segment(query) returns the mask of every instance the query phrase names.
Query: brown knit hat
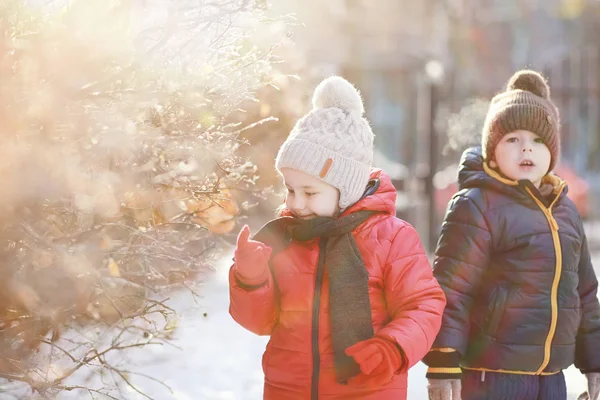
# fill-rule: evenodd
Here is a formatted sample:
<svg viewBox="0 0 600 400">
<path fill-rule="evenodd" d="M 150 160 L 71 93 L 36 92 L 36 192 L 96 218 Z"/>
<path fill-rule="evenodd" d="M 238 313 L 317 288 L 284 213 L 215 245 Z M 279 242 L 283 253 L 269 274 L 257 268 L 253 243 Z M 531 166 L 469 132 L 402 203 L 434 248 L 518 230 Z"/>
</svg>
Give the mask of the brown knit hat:
<svg viewBox="0 0 600 400">
<path fill-rule="evenodd" d="M 529 70 L 522 70 L 515 73 L 508 82 L 506 91 L 495 96 L 492 100 L 486 118 L 482 134 L 482 148 L 485 161 L 489 162 L 493 157 L 496 146 L 504 135 L 517 130 L 527 130 L 539 135 L 551 153 L 550 172 L 554 168 L 559 158 L 560 150 L 560 139 L 559 135 L 560 125 L 559 112 L 550 99 L 550 90 L 545 80 L 539 73 Z"/>
</svg>

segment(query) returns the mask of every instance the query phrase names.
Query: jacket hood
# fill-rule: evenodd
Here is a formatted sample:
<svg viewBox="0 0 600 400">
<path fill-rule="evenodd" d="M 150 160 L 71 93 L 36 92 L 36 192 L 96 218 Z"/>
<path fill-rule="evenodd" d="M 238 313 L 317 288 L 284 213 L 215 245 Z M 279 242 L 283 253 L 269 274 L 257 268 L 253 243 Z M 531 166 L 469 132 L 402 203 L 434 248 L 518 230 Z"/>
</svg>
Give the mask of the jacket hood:
<svg viewBox="0 0 600 400">
<path fill-rule="evenodd" d="M 390 177 L 381 169 L 372 169 L 369 178 L 369 187 L 374 191 L 373 195 L 366 192 L 366 195 L 357 202 L 346 209 L 342 215 L 345 215 L 359 211 L 366 210 L 377 211 L 394 216 L 396 213 L 396 200 L 397 194 L 396 189 L 393 185 Z"/>
</svg>

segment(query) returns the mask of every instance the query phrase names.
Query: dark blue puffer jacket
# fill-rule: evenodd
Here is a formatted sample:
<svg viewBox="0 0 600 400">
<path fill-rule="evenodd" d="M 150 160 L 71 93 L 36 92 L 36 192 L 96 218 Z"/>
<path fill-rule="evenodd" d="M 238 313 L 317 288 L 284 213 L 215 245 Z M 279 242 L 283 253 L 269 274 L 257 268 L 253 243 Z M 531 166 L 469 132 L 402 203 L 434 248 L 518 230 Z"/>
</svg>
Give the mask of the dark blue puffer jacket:
<svg viewBox="0 0 600 400">
<path fill-rule="evenodd" d="M 598 282 L 592 266 L 581 219 L 573 203 L 566 195 L 566 183 L 550 173 L 542 182 L 553 185 L 552 195 L 543 197 L 530 181 L 511 181 L 502 177 L 483 163 L 480 148 L 472 148 L 463 153 L 459 175 L 460 190 L 450 201 L 436 252 L 434 274 L 445 291 L 447 302 L 442 325 L 433 348 L 454 349 L 459 353 L 461 367 L 470 369 L 536 374 L 555 373 L 574 364 L 583 371 L 600 371 L 600 307 L 597 297 Z"/>
</svg>

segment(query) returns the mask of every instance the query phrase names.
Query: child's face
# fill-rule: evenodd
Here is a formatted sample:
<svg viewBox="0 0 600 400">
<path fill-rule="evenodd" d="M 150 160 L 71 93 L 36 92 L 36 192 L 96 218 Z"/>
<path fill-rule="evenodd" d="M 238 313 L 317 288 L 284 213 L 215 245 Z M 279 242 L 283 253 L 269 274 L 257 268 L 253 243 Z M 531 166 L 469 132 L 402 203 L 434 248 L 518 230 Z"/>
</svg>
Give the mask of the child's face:
<svg viewBox="0 0 600 400">
<path fill-rule="evenodd" d="M 312 176 L 300 171 L 289 168 L 282 168 L 281 170 L 287 190 L 286 203 L 287 208 L 298 218 L 307 219 L 311 219 L 319 216 L 326 217 L 335 217 L 339 212 L 339 191 L 334 187 Z"/>
<path fill-rule="evenodd" d="M 518 130 L 505 135 L 503 137 L 495 148 L 494 159 L 490 163 L 491 167 L 498 168 L 506 176 L 511 179 L 516 180 L 528 179 L 539 189 L 543 177 L 547 174 L 551 160 L 551 155 L 549 150 L 538 135 L 526 130 Z"/>
</svg>

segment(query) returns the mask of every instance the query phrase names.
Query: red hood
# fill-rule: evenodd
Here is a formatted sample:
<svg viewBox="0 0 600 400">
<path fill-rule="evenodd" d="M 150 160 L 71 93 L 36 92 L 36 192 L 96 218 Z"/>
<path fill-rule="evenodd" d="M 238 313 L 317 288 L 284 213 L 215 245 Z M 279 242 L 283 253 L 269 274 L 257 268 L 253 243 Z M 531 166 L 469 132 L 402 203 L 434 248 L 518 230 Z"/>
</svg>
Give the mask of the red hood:
<svg viewBox="0 0 600 400">
<path fill-rule="evenodd" d="M 342 215 L 347 215 L 358 211 L 365 210 L 379 211 L 391 215 L 396 215 L 396 199 L 397 195 L 396 190 L 392 183 L 390 178 L 383 170 L 375 168 L 371 170 L 370 179 L 379 179 L 379 186 L 375 193 L 358 201 L 358 202 L 352 205 L 343 212 Z M 280 216 L 292 216 L 291 212 L 286 207 L 280 212 Z"/>
<path fill-rule="evenodd" d="M 372 169 L 370 175 L 370 179 L 379 179 L 379 186 L 375 193 L 360 200 L 345 210 L 342 215 L 347 215 L 358 211 L 365 210 L 380 211 L 394 216 L 396 212 L 396 199 L 397 195 L 396 190 L 391 181 L 390 177 L 381 169 Z"/>
</svg>

